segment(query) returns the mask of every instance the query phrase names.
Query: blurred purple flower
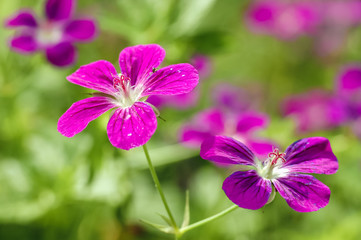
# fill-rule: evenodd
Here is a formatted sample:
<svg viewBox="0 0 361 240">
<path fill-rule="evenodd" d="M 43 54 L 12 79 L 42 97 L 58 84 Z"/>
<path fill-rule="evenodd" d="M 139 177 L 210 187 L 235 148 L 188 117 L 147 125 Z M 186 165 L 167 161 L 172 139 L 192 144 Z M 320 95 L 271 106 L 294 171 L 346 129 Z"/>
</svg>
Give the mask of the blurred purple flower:
<svg viewBox="0 0 361 240">
<path fill-rule="evenodd" d="M 288 2 L 280 0 L 259 0 L 261 1 L 256 1 L 251 5 L 247 15 L 247 19 L 246 20 L 250 28 L 254 31 L 268 34 L 272 34 L 284 39 L 291 39 L 314 32 L 320 22 L 320 19 L 318 13 L 318 5 L 313 2 L 307 2 L 303 1 L 295 2 Z"/>
<path fill-rule="evenodd" d="M 83 66 L 67 78 L 70 82 L 81 86 L 99 91 L 101 93 L 94 93 L 92 97 L 74 103 L 60 118 L 58 122 L 58 131 L 63 135 L 67 137 L 72 137 L 83 130 L 90 122 L 110 109 L 115 108 L 115 109 L 108 123 L 107 130 L 108 136 L 112 145 L 118 148 L 128 150 L 143 145 L 149 140 L 156 130 L 157 124 L 156 114 L 150 105 L 145 102 L 146 97 L 154 95 L 173 95 L 186 93 L 191 91 L 198 83 L 198 74 L 196 69 L 191 65 L 186 63 L 173 65 L 162 68 L 153 73 L 153 69 L 159 67 L 165 56 L 165 50 L 158 45 L 154 44 L 148 45 L 140 45 L 126 48 L 122 50 L 119 56 L 119 62 L 121 73 L 118 73 L 112 64 L 108 61 L 102 60 Z"/>
<path fill-rule="evenodd" d="M 218 109 L 209 109 L 198 113 L 190 123 L 184 125 L 180 131 L 180 139 L 183 144 L 189 147 L 199 148 L 204 140 L 211 136 L 218 135 L 223 135 L 232 137 L 250 146 L 251 149 L 259 156 L 263 156 L 273 149 L 272 148 L 276 145 L 268 140 L 257 137 L 256 132 L 267 127 L 269 121 L 268 117 L 264 114 L 256 112 L 244 112 L 236 114 L 228 114 Z"/>
<path fill-rule="evenodd" d="M 44 51 L 49 62 L 59 67 L 68 66 L 75 62 L 77 55 L 73 42 L 82 42 L 89 41 L 95 38 L 96 34 L 96 25 L 94 20 L 90 18 L 79 18 L 73 16 L 76 0 L 47 0 L 45 7 L 45 20 L 39 20 L 31 10 L 24 9 L 7 19 L 5 23 L 6 27 L 19 29 L 15 36 L 10 39 L 10 44 L 11 48 L 20 53 L 29 54 L 38 51 Z"/>
<path fill-rule="evenodd" d="M 330 189 L 311 175 L 302 174 L 300 173 L 334 174 L 338 169 L 338 162 L 336 157 L 333 153 L 328 139 L 321 137 L 315 137 L 302 139 L 293 143 L 286 149 L 285 153 L 281 153 L 276 149 L 268 154 L 268 158 L 263 161 L 257 159 L 253 153 L 247 146 L 240 142 L 231 138 L 223 136 L 215 136 L 209 138 L 202 143 L 200 155 L 204 159 L 209 160 L 219 164 L 231 164 L 244 165 L 248 166 L 250 170 L 246 171 L 237 171 L 225 179 L 223 185 L 223 189 L 228 198 L 234 203 L 240 207 L 255 210 L 260 208 L 269 202 L 273 200 L 272 191 L 272 185 L 286 201 L 291 208 L 299 212 L 307 212 L 316 211 L 324 207 L 329 203 L 330 195 Z"/>
<path fill-rule="evenodd" d="M 195 88 L 194 90 L 188 93 L 172 96 L 150 96 L 146 101 L 158 108 L 169 107 L 180 109 L 187 109 L 194 106 L 198 103 L 199 95 L 199 89 Z M 212 69 L 211 64 L 209 57 L 199 54 L 197 54 L 192 57 L 190 61 L 192 65 L 196 68 L 199 74 L 200 80 L 207 78 L 210 74 Z"/>
<path fill-rule="evenodd" d="M 344 101 L 338 97 L 324 91 L 320 90 L 313 90 L 313 91 L 298 95 L 290 97 L 284 100 L 282 108 L 282 111 L 285 116 L 289 116 L 293 117 L 296 122 L 297 129 L 300 133 L 328 129 L 339 126 L 347 120 L 347 114 Z"/>
<path fill-rule="evenodd" d="M 232 85 L 228 84 L 218 84 L 213 90 L 212 94 L 213 102 L 216 107 L 221 109 L 225 111 L 226 112 L 238 112 L 247 110 L 250 106 L 250 102 L 248 94 L 246 94 L 244 90 Z"/>
<path fill-rule="evenodd" d="M 361 116 L 361 65 L 357 64 L 352 64 L 344 67 L 339 74 L 336 80 L 336 95 L 346 103 L 348 116 L 351 120 L 357 118 Z"/>
</svg>

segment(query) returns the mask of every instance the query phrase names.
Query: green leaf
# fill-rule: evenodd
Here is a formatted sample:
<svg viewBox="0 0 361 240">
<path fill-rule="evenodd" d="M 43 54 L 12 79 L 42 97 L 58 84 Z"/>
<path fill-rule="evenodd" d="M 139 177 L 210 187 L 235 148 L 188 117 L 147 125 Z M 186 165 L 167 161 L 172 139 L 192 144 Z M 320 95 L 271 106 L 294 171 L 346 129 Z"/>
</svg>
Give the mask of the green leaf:
<svg viewBox="0 0 361 240">
<path fill-rule="evenodd" d="M 174 232 L 174 231 L 173 227 L 166 226 L 158 224 L 153 223 L 149 221 L 142 219 L 140 219 L 141 222 L 145 224 L 155 228 L 159 230 L 160 231 L 167 233 L 173 234 Z"/>
<path fill-rule="evenodd" d="M 167 217 L 163 215 L 158 213 L 158 214 L 169 226 L 173 226 L 173 225 L 170 219 Z"/>
</svg>

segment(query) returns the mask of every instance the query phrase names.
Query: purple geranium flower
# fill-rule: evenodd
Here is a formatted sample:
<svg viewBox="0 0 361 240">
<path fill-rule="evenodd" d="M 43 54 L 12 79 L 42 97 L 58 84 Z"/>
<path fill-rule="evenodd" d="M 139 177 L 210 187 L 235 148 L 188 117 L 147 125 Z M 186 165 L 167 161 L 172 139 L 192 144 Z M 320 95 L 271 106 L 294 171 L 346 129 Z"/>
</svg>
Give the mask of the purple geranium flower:
<svg viewBox="0 0 361 240">
<path fill-rule="evenodd" d="M 96 90 L 102 92 L 93 94 L 93 97 L 88 98 L 75 103 L 69 108 L 59 120 L 58 125 L 59 132 L 65 136 L 71 137 L 80 132 L 93 120 L 108 110 L 114 108 L 116 108 L 108 123 L 107 130 L 108 136 L 110 141 L 115 147 L 128 150 L 145 144 L 155 132 L 157 125 L 156 113 L 148 103 L 144 102 L 148 96 L 155 95 L 173 95 L 186 93 L 191 91 L 198 83 L 198 74 L 196 69 L 191 65 L 186 63 L 173 65 L 154 71 L 161 63 L 165 56 L 165 50 L 158 45 L 154 44 L 148 45 L 140 45 L 126 48 L 119 54 L 119 61 L 121 72 L 119 74 L 110 62 L 102 60 L 83 66 L 67 78 L 71 82 L 78 85 Z"/>
<path fill-rule="evenodd" d="M 298 132 L 302 133 L 306 132 L 329 129 L 335 127 L 339 126 L 347 120 L 347 115 L 345 106 L 345 102 L 340 98 L 330 93 L 320 90 L 314 90 L 300 95 L 296 95 L 285 99 L 283 104 L 282 109 L 284 115 L 293 117 L 296 122 Z"/>
<path fill-rule="evenodd" d="M 236 139 L 250 146 L 250 147 L 259 157 L 267 154 L 276 145 L 269 140 L 256 137 L 256 132 L 267 127 L 269 120 L 267 115 L 253 111 L 244 112 L 232 115 L 226 113 L 218 109 L 208 109 L 198 113 L 190 123 L 184 125 L 180 131 L 180 139 L 183 144 L 190 147 L 199 148 L 204 140 L 211 136 L 218 135 L 225 135 Z"/>
<path fill-rule="evenodd" d="M 76 58 L 76 50 L 72 42 L 80 42 L 92 40 L 96 35 L 96 26 L 94 20 L 90 18 L 81 18 L 73 17 L 73 13 L 75 8 L 75 0 L 47 0 L 45 7 L 45 12 L 46 20 L 38 20 L 31 10 L 24 9 L 20 11 L 6 21 L 6 26 L 12 28 L 18 28 L 19 30 L 15 36 L 10 39 L 10 46 L 16 51 L 27 54 L 36 52 L 37 51 L 44 51 L 49 62 L 57 66 L 67 66 L 73 64 Z"/>
<path fill-rule="evenodd" d="M 207 139 L 201 146 L 201 157 L 207 160 L 222 164 L 237 164 L 249 166 L 250 170 L 246 171 L 236 171 L 225 180 L 223 184 L 223 189 L 228 198 L 233 202 L 240 207 L 255 210 L 261 208 L 272 199 L 273 186 L 287 202 L 290 207 L 299 212 L 305 212 L 316 211 L 324 207 L 328 204 L 330 196 L 330 189 L 311 175 L 301 174 L 302 173 L 331 174 L 335 173 L 338 169 L 338 164 L 337 159 L 333 153 L 328 139 L 321 137 L 315 137 L 302 139 L 293 143 L 286 149 L 285 153 L 280 153 L 278 149 L 270 152 L 267 159 L 263 161 L 257 159 L 251 150 L 245 145 L 231 138 L 223 136 L 215 136 Z"/>
</svg>

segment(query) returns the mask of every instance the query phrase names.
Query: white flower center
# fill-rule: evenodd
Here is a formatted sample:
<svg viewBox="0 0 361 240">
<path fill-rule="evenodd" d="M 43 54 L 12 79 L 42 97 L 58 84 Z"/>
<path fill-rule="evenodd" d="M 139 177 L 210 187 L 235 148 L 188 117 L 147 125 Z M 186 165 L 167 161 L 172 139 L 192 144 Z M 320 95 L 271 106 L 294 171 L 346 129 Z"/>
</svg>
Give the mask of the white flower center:
<svg viewBox="0 0 361 240">
<path fill-rule="evenodd" d="M 131 79 L 120 73 L 116 76 L 114 76 L 113 81 L 113 87 L 119 91 L 113 96 L 116 98 L 116 104 L 117 104 L 122 108 L 126 108 L 130 107 L 137 101 L 138 101 L 142 92 L 142 88 L 141 90 L 140 87 L 135 87 L 131 85 Z"/>
<path fill-rule="evenodd" d="M 36 33 L 36 37 L 39 43 L 43 44 L 44 45 L 54 45 L 60 42 L 63 36 L 63 32 L 60 26 L 55 25 L 53 24 L 45 23 L 40 26 Z"/>
<path fill-rule="evenodd" d="M 256 168 L 257 174 L 261 177 L 265 179 L 271 180 L 284 177 L 288 175 L 289 171 L 285 168 L 282 167 L 285 161 L 287 161 L 282 157 L 284 157 L 284 153 L 279 153 L 278 149 L 276 148 L 273 152 L 268 155 L 269 156 L 266 160 L 262 162 L 263 161 L 256 160 Z"/>
</svg>

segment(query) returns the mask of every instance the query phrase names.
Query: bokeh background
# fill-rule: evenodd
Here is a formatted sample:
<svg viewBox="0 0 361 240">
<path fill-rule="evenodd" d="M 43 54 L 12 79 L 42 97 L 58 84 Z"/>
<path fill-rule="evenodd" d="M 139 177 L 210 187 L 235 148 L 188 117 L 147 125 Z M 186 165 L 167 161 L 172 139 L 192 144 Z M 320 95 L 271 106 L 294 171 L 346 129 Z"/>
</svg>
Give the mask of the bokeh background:
<svg viewBox="0 0 361 240">
<path fill-rule="evenodd" d="M 192 106 L 181 109 L 170 106 L 160 108 L 163 121 L 159 119 L 157 132 L 149 142 L 148 146 L 166 196 L 178 223 L 182 221 L 186 189 L 190 194 L 191 223 L 219 212 L 232 204 L 223 193 L 221 186 L 230 171 L 199 158 L 199 148 L 188 148 L 179 142 L 180 130 L 198 112 L 214 106 L 213 95 L 219 84 L 230 84 L 243 90 L 250 108 L 268 114 L 270 121 L 269 126 L 256 134 L 275 142 L 283 149 L 297 139 L 310 136 L 323 136 L 329 138 L 335 154 L 339 158 L 340 170 L 333 176 L 315 176 L 331 188 L 330 205 L 316 212 L 300 213 L 293 211 L 279 195 L 269 204 L 257 211 L 239 209 L 224 217 L 185 234 L 182 239 L 222 240 L 291 239 L 343 240 L 361 239 L 361 155 L 360 140 L 349 122 L 326 128 L 316 128 L 311 131 L 298 131 L 295 117 L 284 116 L 282 108 L 285 99 L 317 89 L 333 94 L 340 70 L 347 65 L 361 63 L 361 29 L 357 23 L 336 26 L 338 22 L 331 22 L 327 27 L 333 34 L 324 38 L 331 41 L 332 36 L 343 37 L 334 47 L 323 49 L 319 39 L 325 26 L 317 32 L 286 35 L 267 31 L 267 27 L 259 29 L 250 23 L 249 16 L 253 1 L 220 0 L 78 0 L 77 12 L 95 16 L 99 27 L 99 37 L 91 43 L 78 45 L 79 57 L 75 65 L 68 68 L 58 68 L 48 63 L 42 54 L 22 55 L 9 50 L 7 41 L 15 31 L 0 27 L 0 240 L 64 240 L 101 240 L 172 239 L 171 237 L 141 223 L 140 219 L 163 223 L 158 213 L 166 214 L 151 178 L 142 149 L 118 150 L 110 144 L 106 134 L 106 126 L 110 112 L 93 121 L 81 134 L 69 139 L 57 132 L 57 120 L 72 103 L 86 97 L 89 90 L 69 83 L 65 78 L 80 66 L 101 59 L 117 64 L 119 52 L 125 47 L 138 44 L 156 43 L 162 45 L 167 53 L 164 65 L 191 61 L 194 54 L 202 54 L 210 63 L 210 74 L 201 75 L 198 101 Z M 0 5 L 0 18 L 1 22 L 21 8 L 32 8 L 39 15 L 43 14 L 44 0 L 1 0 Z M 286 20 L 292 27 L 292 17 Z"/>
</svg>

